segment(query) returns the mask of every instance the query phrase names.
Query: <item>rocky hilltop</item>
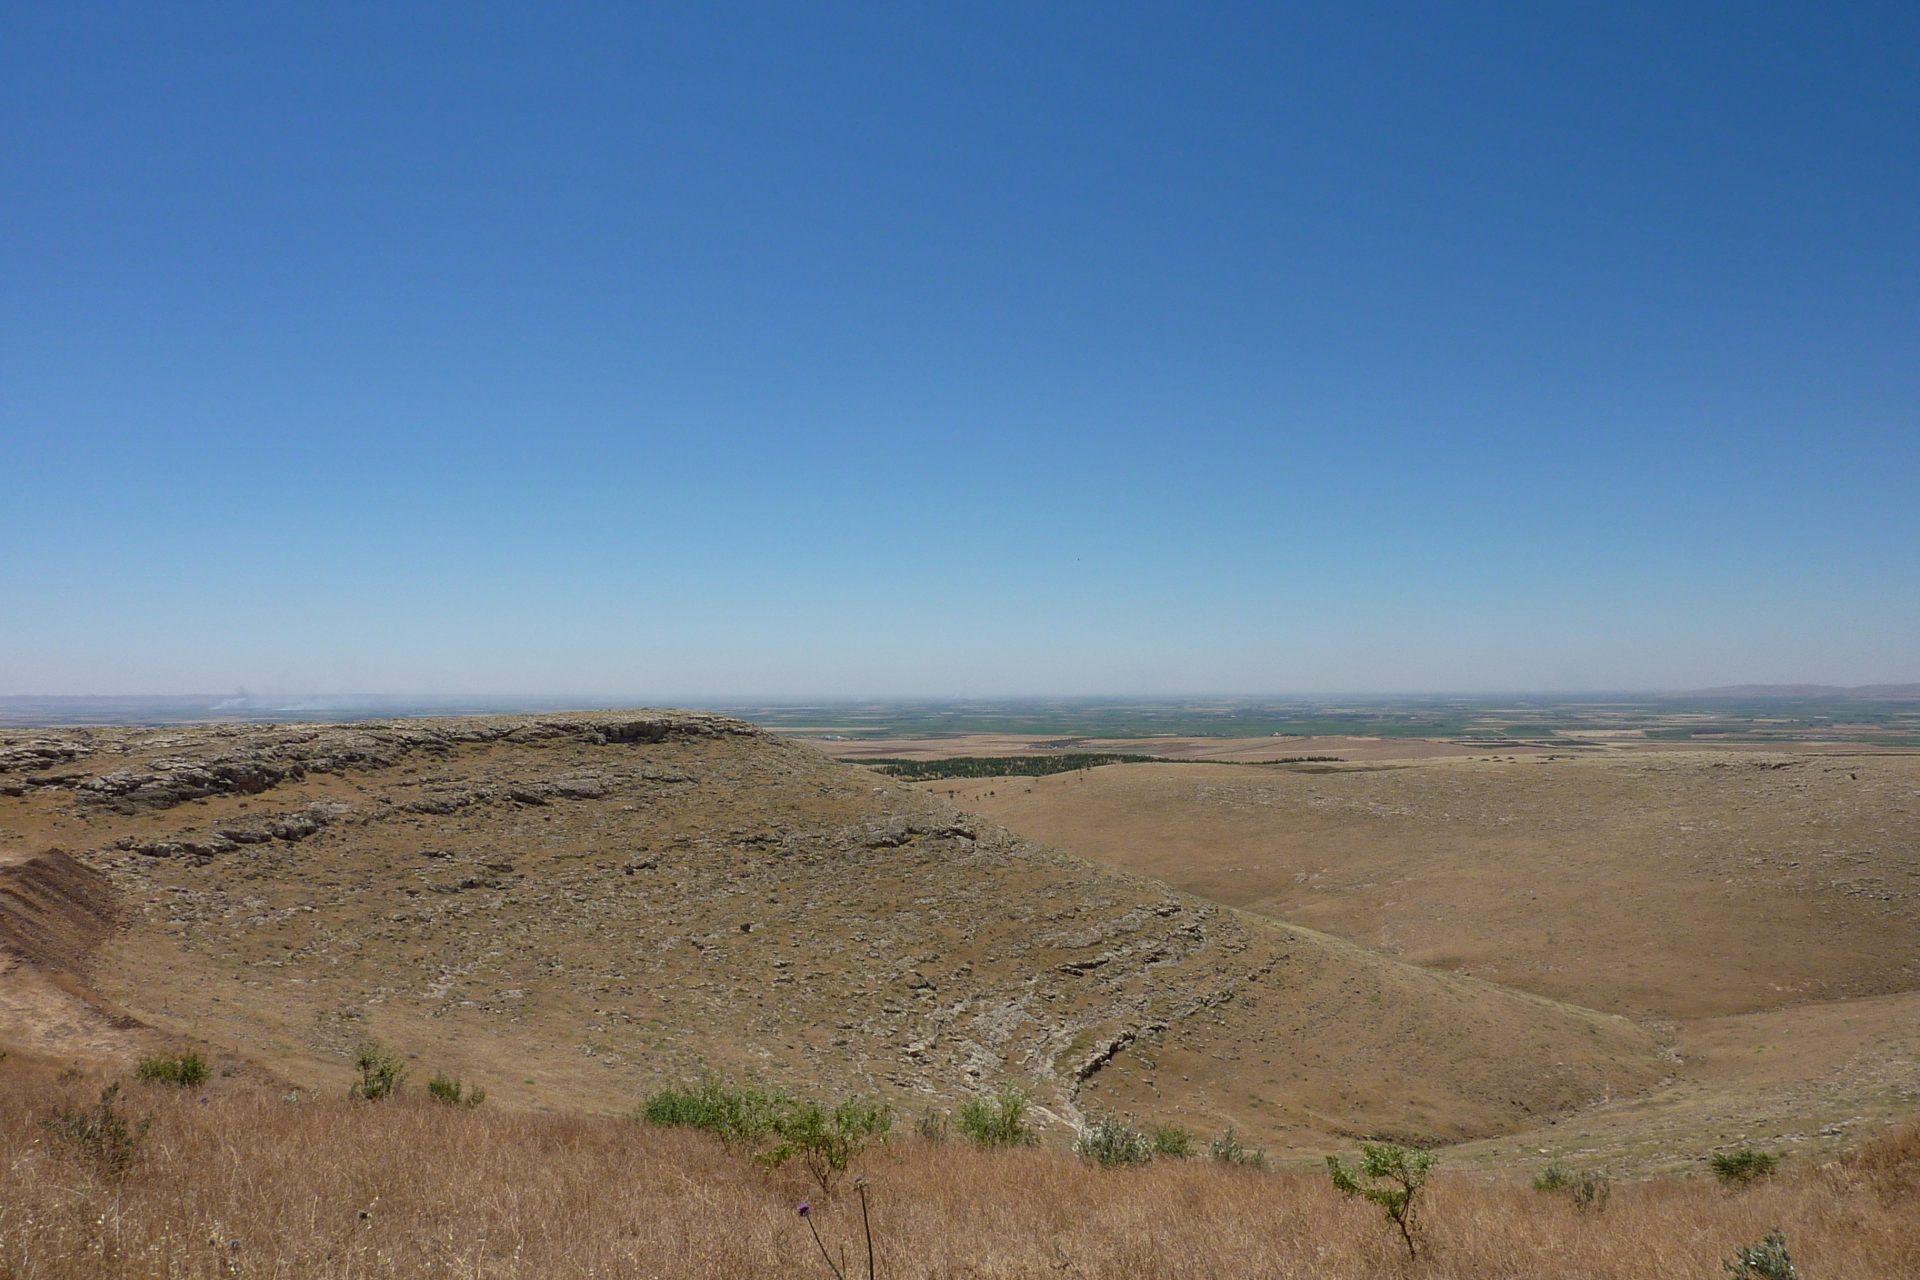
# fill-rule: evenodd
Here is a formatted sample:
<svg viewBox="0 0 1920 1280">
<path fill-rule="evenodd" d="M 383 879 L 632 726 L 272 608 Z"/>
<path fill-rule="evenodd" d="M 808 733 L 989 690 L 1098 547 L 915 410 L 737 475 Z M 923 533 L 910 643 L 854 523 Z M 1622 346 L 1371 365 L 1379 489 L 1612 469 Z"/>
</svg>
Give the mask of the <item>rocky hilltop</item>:
<svg viewBox="0 0 1920 1280">
<path fill-rule="evenodd" d="M 647 1089 L 712 1069 L 813 1091 L 880 1093 L 910 1112 L 945 1106 L 1002 1079 L 1024 1082 L 1062 1123 L 1107 1106 L 1309 1146 L 1363 1133 L 1449 1141 L 1507 1131 L 1654 1083 L 1665 1067 L 1653 1037 L 1626 1021 L 1458 977 L 1404 966 L 1320 935 L 1252 917 L 1019 840 L 922 792 L 722 716 L 642 711 L 321 725 L 34 731 L 0 734 L 0 962 L 13 999 L 0 999 L 0 1039 L 52 1051 L 124 1052 L 140 1036 L 192 1039 L 297 1083 L 338 1085 L 353 1047 L 371 1038 L 486 1085 L 502 1105 L 629 1109 Z"/>
</svg>

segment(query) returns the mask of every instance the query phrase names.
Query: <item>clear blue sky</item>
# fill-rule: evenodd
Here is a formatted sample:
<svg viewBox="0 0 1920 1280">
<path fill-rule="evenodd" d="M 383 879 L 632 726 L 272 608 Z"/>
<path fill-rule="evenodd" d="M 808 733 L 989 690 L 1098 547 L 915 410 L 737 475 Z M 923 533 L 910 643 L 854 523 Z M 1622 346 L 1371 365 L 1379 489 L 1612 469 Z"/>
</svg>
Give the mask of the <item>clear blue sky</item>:
<svg viewBox="0 0 1920 1280">
<path fill-rule="evenodd" d="M 1920 6 L 1891 4 L 1131 5 L 111 5 L 4 2 L 0 63 L 0 692 L 589 692 L 641 696 L 1667 688 L 1747 681 L 1920 680 Z"/>
</svg>

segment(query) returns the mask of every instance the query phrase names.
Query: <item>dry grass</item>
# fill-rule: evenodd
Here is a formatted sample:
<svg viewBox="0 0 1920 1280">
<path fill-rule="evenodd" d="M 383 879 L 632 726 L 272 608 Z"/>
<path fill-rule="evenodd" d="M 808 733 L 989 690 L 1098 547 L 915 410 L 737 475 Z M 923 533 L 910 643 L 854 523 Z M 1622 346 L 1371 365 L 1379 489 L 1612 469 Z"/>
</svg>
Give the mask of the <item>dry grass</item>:
<svg viewBox="0 0 1920 1280">
<path fill-rule="evenodd" d="M 788 1277 L 826 1274 L 794 1209 L 805 1175 L 765 1173 L 701 1135 L 647 1130 L 622 1120 L 458 1110 L 414 1099 L 358 1107 L 339 1099 L 289 1103 L 264 1088 L 227 1086 L 208 1095 L 133 1085 L 131 1109 L 156 1120 L 136 1168 L 117 1182 L 80 1164 L 38 1122 L 56 1106 L 90 1101 L 94 1084 L 15 1062 L 0 1065 L 0 1277 L 11 1280 L 242 1276 L 285 1278 Z M 1320 1175 L 1226 1170 L 1197 1161 L 1106 1173 L 1053 1151 L 982 1152 L 904 1141 L 868 1160 L 884 1277 L 917 1277 L 1411 1277 L 1485 1280 L 1577 1276 L 1598 1280 L 1720 1276 L 1719 1259 L 1780 1225 L 1809 1280 L 1875 1280 L 1920 1274 L 1914 1174 L 1920 1163 L 1920 1124 L 1843 1165 L 1803 1170 L 1747 1192 L 1729 1193 L 1705 1178 L 1623 1185 L 1600 1215 L 1517 1185 L 1443 1176 L 1433 1186 L 1423 1258 L 1407 1264 L 1396 1239 L 1369 1206 L 1340 1199 Z M 845 1196 L 814 1214 L 830 1245 L 860 1256 L 854 1203 Z"/>
</svg>

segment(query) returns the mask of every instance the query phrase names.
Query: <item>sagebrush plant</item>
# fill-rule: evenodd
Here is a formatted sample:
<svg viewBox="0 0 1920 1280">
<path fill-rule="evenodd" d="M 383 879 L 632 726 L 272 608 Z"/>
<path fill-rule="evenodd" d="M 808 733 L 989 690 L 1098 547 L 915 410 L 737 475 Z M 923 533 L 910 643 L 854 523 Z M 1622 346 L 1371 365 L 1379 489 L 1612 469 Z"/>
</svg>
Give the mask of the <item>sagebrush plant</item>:
<svg viewBox="0 0 1920 1280">
<path fill-rule="evenodd" d="M 1192 1133 L 1182 1126 L 1175 1124 L 1156 1124 L 1150 1128 L 1149 1133 L 1154 1156 L 1162 1158 L 1185 1159 L 1193 1154 L 1194 1139 Z"/>
<path fill-rule="evenodd" d="M 375 1102 L 387 1099 L 396 1093 L 408 1072 L 397 1056 L 377 1042 L 367 1042 L 356 1051 L 354 1065 L 359 1077 L 349 1089 L 349 1097 L 362 1101 Z"/>
<path fill-rule="evenodd" d="M 1778 1157 L 1771 1153 L 1745 1147 L 1713 1154 L 1709 1161 L 1712 1171 L 1723 1183 L 1736 1186 L 1749 1184 L 1771 1177 L 1777 1170 Z"/>
<path fill-rule="evenodd" d="M 1130 1118 L 1107 1115 L 1092 1118 L 1079 1130 L 1074 1143 L 1075 1154 L 1104 1168 L 1115 1168 L 1148 1164 L 1153 1159 L 1154 1151 L 1151 1136 L 1136 1127 Z"/>
<path fill-rule="evenodd" d="M 943 1143 L 949 1140 L 952 1134 L 952 1122 L 945 1112 L 934 1110 L 923 1114 L 915 1124 L 915 1132 L 923 1140 L 935 1143 Z"/>
<path fill-rule="evenodd" d="M 1571 1171 L 1557 1163 L 1549 1163 L 1532 1182 L 1533 1190 L 1544 1193 L 1565 1193 L 1575 1208 L 1588 1212 L 1599 1212 L 1604 1210 L 1612 1194 L 1612 1181 L 1606 1174 L 1592 1170 Z"/>
<path fill-rule="evenodd" d="M 453 1077 L 437 1072 L 427 1083 L 426 1088 L 429 1097 L 442 1104 L 471 1108 L 481 1106 L 486 1100 L 486 1091 L 478 1086 L 467 1086 L 457 1077 Z"/>
<path fill-rule="evenodd" d="M 1799 1280 L 1798 1273 L 1789 1255 L 1784 1233 L 1776 1226 L 1757 1245 L 1738 1248 L 1732 1256 L 1723 1261 L 1723 1270 L 1740 1280 Z"/>
<path fill-rule="evenodd" d="M 778 1167 L 797 1157 L 826 1196 L 856 1157 L 871 1144 L 885 1142 L 894 1124 L 890 1107 L 855 1095 L 829 1110 L 817 1104 L 795 1102 L 773 1115 L 772 1132 L 778 1141 L 757 1157 L 769 1167 Z"/>
<path fill-rule="evenodd" d="M 120 1085 L 115 1082 L 105 1085 L 95 1105 L 82 1109 L 61 1108 L 41 1122 L 48 1131 L 67 1145 L 84 1161 L 106 1176 L 119 1178 L 133 1167 L 152 1124 L 151 1115 L 131 1124 L 118 1107 Z"/>
<path fill-rule="evenodd" d="M 197 1052 L 190 1051 L 184 1054 L 143 1057 L 138 1061 L 135 1071 L 136 1078 L 143 1082 L 164 1083 L 187 1088 L 200 1086 L 210 1078 L 210 1068 L 204 1057 Z"/>
<path fill-rule="evenodd" d="M 1583 1170 L 1574 1177 L 1570 1190 L 1570 1198 L 1575 1208 L 1584 1212 L 1601 1212 L 1605 1210 L 1612 1193 L 1612 1181 L 1606 1174 L 1591 1170 Z"/>
<path fill-rule="evenodd" d="M 1266 1162 L 1265 1149 L 1249 1148 L 1243 1144 L 1233 1126 L 1208 1142 L 1209 1157 L 1217 1163 L 1259 1169 L 1264 1169 Z"/>
<path fill-rule="evenodd" d="M 716 1135 L 730 1148 L 755 1145 L 774 1135 L 776 1119 L 794 1106 L 793 1098 L 781 1091 L 752 1084 L 737 1084 L 717 1075 L 708 1075 L 691 1087 L 669 1087 L 648 1096 L 637 1117 L 652 1126 L 695 1128 Z"/>
<path fill-rule="evenodd" d="M 1410 1260 L 1418 1256 L 1415 1244 L 1415 1214 L 1418 1197 L 1438 1158 L 1432 1153 L 1416 1148 L 1384 1143 L 1362 1143 L 1357 1167 L 1349 1168 L 1337 1156 L 1329 1155 L 1326 1160 L 1334 1186 L 1345 1195 L 1362 1197 L 1375 1204 L 1398 1229 L 1409 1252 Z"/>
<path fill-rule="evenodd" d="M 1535 1191 L 1548 1194 L 1564 1191 L 1572 1185 L 1573 1174 L 1563 1166 L 1557 1163 L 1550 1163 L 1533 1179 L 1532 1186 Z"/>
<path fill-rule="evenodd" d="M 989 1094 L 978 1095 L 964 1103 L 954 1119 L 954 1127 L 977 1147 L 990 1148 L 1035 1145 L 1039 1137 L 1025 1119 L 1031 1100 L 1026 1090 L 1008 1082 Z"/>
</svg>

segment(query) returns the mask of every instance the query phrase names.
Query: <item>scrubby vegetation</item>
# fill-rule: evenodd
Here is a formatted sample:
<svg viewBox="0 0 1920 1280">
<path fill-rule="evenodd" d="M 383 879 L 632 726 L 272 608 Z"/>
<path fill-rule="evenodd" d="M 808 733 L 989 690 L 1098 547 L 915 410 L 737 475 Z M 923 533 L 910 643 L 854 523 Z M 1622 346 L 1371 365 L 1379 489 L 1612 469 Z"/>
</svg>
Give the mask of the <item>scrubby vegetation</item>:
<svg viewBox="0 0 1920 1280">
<path fill-rule="evenodd" d="M 1029 1095 L 1017 1085 L 1006 1084 L 989 1094 L 978 1095 L 966 1102 L 955 1116 L 954 1125 L 961 1135 L 977 1146 L 988 1149 L 1032 1145 L 1037 1142 L 1037 1135 L 1026 1119 L 1030 1101 Z"/>
<path fill-rule="evenodd" d="M 467 1086 L 457 1077 L 453 1077 L 437 1072 L 428 1082 L 426 1088 L 429 1097 L 437 1102 L 451 1106 L 478 1107 L 484 1103 L 487 1095 L 485 1090 L 476 1086 Z"/>
<path fill-rule="evenodd" d="M 1229 1126 L 1223 1133 L 1210 1140 L 1208 1147 L 1209 1155 L 1215 1163 L 1259 1169 L 1266 1166 L 1266 1154 L 1264 1149 L 1246 1147 L 1233 1127 Z"/>
<path fill-rule="evenodd" d="M 138 1062 L 135 1071 L 136 1078 L 143 1082 L 169 1084 L 185 1088 L 198 1087 L 210 1078 L 210 1069 L 204 1057 L 197 1052 L 187 1052 L 179 1055 L 142 1057 Z"/>
<path fill-rule="evenodd" d="M 1716 1153 L 1709 1158 L 1710 1169 L 1724 1183 L 1735 1186 L 1747 1185 L 1773 1176 L 1777 1169 L 1778 1157 L 1771 1153 L 1743 1147 L 1729 1152 Z"/>
<path fill-rule="evenodd" d="M 1076 1154 L 1104 1168 L 1113 1168 L 1148 1164 L 1155 1155 L 1152 1136 L 1137 1127 L 1130 1118 L 1099 1116 L 1091 1119 L 1081 1129 L 1076 1137 L 1074 1148 Z"/>
<path fill-rule="evenodd" d="M 1760 1244 L 1739 1249 L 1723 1263 L 1723 1268 L 1729 1275 L 1745 1280 L 1799 1280 L 1797 1271 L 1789 1254 L 1784 1234 L 1776 1228 L 1768 1233 Z"/>
<path fill-rule="evenodd" d="M 119 1106 L 120 1085 L 115 1081 L 103 1087 L 95 1104 L 84 1108 L 57 1107 L 41 1124 L 77 1157 L 103 1175 L 116 1178 L 125 1175 L 133 1166 L 152 1123 L 151 1116 L 131 1122 Z"/>
<path fill-rule="evenodd" d="M 1183 1127 L 1175 1124 L 1155 1124 L 1149 1130 L 1153 1155 L 1157 1158 L 1185 1159 L 1193 1155 L 1194 1141 L 1192 1133 Z"/>
<path fill-rule="evenodd" d="M 855 1164 L 879 1192 L 868 1207 L 844 1192 L 809 1204 L 825 1253 L 794 1215 L 815 1184 L 804 1169 L 747 1161 L 705 1132 L 608 1118 L 441 1107 L 423 1091 L 403 1091 L 378 1108 L 350 1103 L 338 1089 L 289 1105 L 277 1089 L 237 1084 L 200 1099 L 169 1088 L 142 1095 L 153 1121 L 117 1173 L 49 1132 L 50 1115 L 93 1110 L 101 1088 L 10 1059 L 0 1063 L 0 1274 L 11 1280 L 145 1280 L 156 1275 L 274 1277 L 278 1280 L 541 1280 L 553 1276 L 723 1276 L 743 1280 L 823 1275 L 829 1259 L 848 1276 L 866 1274 L 862 1207 L 869 1208 L 877 1274 L 892 1280 L 1067 1275 L 1103 1280 L 1150 1276 L 1230 1276 L 1261 1280 L 1489 1280 L 1694 1278 L 1877 1280 L 1920 1274 L 1920 1123 L 1830 1166 L 1795 1168 L 1730 1197 L 1708 1176 L 1616 1184 L 1607 1215 L 1575 1214 L 1515 1182 L 1437 1172 L 1421 1190 L 1418 1264 L 1374 1217 L 1350 1211 L 1327 1177 L 1296 1169 L 1256 1174 L 1206 1161 L 1157 1160 L 1119 1176 L 1056 1150 L 900 1141 L 866 1149 Z M 1794 1272 L 1763 1270 L 1791 1241 Z M 136 1130 L 116 1093 L 107 1108 Z M 1760 1237 L 1778 1227 L 1777 1250 Z"/>
<path fill-rule="evenodd" d="M 384 1101 L 395 1094 L 408 1073 L 407 1069 L 395 1054 L 376 1042 L 367 1042 L 356 1051 L 354 1066 L 358 1077 L 349 1089 L 349 1096 L 354 1099 L 369 1102 Z"/>
<path fill-rule="evenodd" d="M 1576 1208 L 1584 1211 L 1597 1212 L 1604 1210 L 1612 1193 L 1612 1181 L 1607 1175 L 1595 1170 L 1571 1171 L 1558 1163 L 1549 1163 L 1533 1181 L 1533 1190 L 1548 1194 L 1565 1194 Z"/>
<path fill-rule="evenodd" d="M 787 1093 L 750 1084 L 739 1084 L 711 1074 L 692 1086 L 661 1089 L 647 1098 L 637 1118 L 652 1126 L 689 1128 L 712 1133 L 730 1148 L 751 1147 L 773 1135 L 776 1117 L 795 1103 Z"/>
<path fill-rule="evenodd" d="M 892 1132 L 893 1112 L 887 1105 L 854 1095 L 830 1107 L 753 1084 L 739 1084 L 710 1075 L 692 1087 L 664 1089 L 648 1097 L 637 1118 L 652 1126 L 690 1128 L 714 1134 L 730 1149 L 747 1151 L 759 1163 L 774 1170 L 794 1160 L 808 1171 L 822 1194 L 828 1194 L 858 1155 L 872 1144 L 884 1143 Z"/>
</svg>

